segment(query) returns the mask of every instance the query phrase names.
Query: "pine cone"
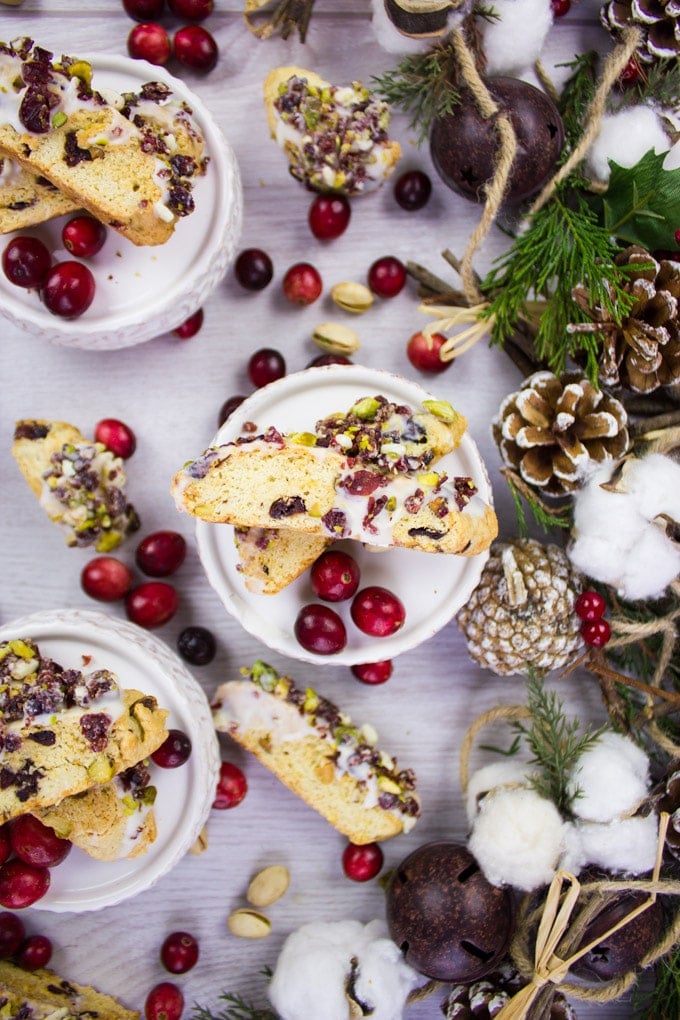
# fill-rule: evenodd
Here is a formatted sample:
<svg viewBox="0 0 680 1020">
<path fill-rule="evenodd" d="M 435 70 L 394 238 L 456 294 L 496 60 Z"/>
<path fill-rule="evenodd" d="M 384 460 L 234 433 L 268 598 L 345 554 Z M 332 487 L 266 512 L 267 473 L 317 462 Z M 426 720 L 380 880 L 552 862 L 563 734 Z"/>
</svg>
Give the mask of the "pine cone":
<svg viewBox="0 0 680 1020">
<path fill-rule="evenodd" d="M 518 472 L 525 482 L 549 496 L 558 496 L 578 489 L 591 463 L 619 458 L 628 449 L 627 414 L 622 404 L 611 396 L 597 389 L 581 373 L 565 373 L 558 377 L 546 370 L 534 374 L 525 380 L 520 390 L 506 397 L 492 426 L 493 434 L 505 464 Z"/>
<path fill-rule="evenodd" d="M 621 281 L 623 289 L 634 298 L 634 305 L 621 323 L 612 322 L 603 308 L 590 306 L 588 293 L 582 288 L 575 288 L 573 298 L 594 323 L 585 327 L 603 338 L 599 369 L 600 380 L 607 386 L 621 386 L 635 392 L 650 392 L 661 386 L 670 386 L 680 381 L 680 263 L 664 259 L 658 261 L 642 247 L 631 246 L 616 257 L 615 263 L 622 268 Z M 570 327 L 581 330 L 584 326 Z"/>
<path fill-rule="evenodd" d="M 680 760 L 671 762 L 665 777 L 656 786 L 649 795 L 648 804 L 659 813 L 666 812 L 670 815 L 666 834 L 665 845 L 666 849 L 676 861 L 680 862 Z"/>
<path fill-rule="evenodd" d="M 458 624 L 465 636 L 470 656 L 481 665 L 502 676 L 527 672 L 529 667 L 548 670 L 563 666 L 572 661 L 583 647 L 579 619 L 574 610 L 575 599 L 583 588 L 583 578 L 573 569 L 565 552 L 555 544 L 543 545 L 534 539 L 517 539 L 512 542 L 494 544 L 478 585 L 457 617 Z"/>
<path fill-rule="evenodd" d="M 460 984 L 453 987 L 447 998 L 442 1004 L 442 1012 L 447 1020 L 493 1020 L 504 1006 L 525 983 L 514 968 L 509 964 L 478 981 L 468 984 Z M 576 1020 L 576 1014 L 563 995 L 556 990 L 542 1016 L 542 1020 Z"/>
<path fill-rule="evenodd" d="M 642 29 L 642 40 L 635 53 L 640 62 L 647 65 L 660 61 L 677 59 L 680 54 L 680 5 L 677 0 L 609 0 L 600 10 L 600 21 L 618 41 L 622 29 L 633 25 Z"/>
</svg>

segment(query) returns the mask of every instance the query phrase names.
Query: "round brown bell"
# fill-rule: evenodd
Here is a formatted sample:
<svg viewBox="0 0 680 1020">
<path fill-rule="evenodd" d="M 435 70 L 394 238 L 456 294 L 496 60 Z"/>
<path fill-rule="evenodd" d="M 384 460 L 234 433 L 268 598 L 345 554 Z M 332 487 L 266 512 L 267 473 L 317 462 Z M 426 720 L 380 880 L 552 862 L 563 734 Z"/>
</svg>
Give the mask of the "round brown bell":
<svg viewBox="0 0 680 1020">
<path fill-rule="evenodd" d="M 661 903 L 657 900 L 617 931 L 604 939 L 580 959 L 573 964 L 570 970 L 580 977 L 602 981 L 614 980 L 637 968 L 643 958 L 661 939 L 664 927 L 664 912 Z M 606 904 L 586 928 L 581 945 L 587 945 L 599 936 L 604 934 L 637 906 L 649 898 L 647 893 L 631 890 L 622 893 Z"/>
<path fill-rule="evenodd" d="M 491 885 L 484 876 L 475 859 L 465 846 L 453 842 L 444 841 L 425 844 L 406 857 L 393 873 L 387 892 L 387 922 L 391 938 L 400 948 L 407 963 L 426 976 L 440 981 L 463 982 L 474 981 L 491 971 L 507 951 L 514 927 L 514 906 L 511 890 Z"/>
<path fill-rule="evenodd" d="M 485 83 L 501 112 L 509 116 L 517 141 L 517 151 L 511 167 L 504 202 L 511 205 L 518 204 L 538 191 L 551 178 L 564 141 L 563 123 L 556 106 L 546 94 L 530 84 L 515 78 L 498 76 L 487 79 Z M 500 141 L 494 118 L 484 119 L 471 93 L 465 90 L 459 103 L 450 114 L 434 120 L 430 134 L 430 149 L 435 168 L 442 179 L 451 189 L 474 201 L 484 201 L 485 187 L 496 173 Z"/>
</svg>

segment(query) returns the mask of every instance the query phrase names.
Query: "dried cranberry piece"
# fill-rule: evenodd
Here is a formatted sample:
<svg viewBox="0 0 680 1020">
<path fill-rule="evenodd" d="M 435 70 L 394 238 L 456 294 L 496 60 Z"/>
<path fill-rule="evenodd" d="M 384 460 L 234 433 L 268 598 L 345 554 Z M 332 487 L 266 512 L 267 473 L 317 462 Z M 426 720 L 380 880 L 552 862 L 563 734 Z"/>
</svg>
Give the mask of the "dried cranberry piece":
<svg viewBox="0 0 680 1020">
<path fill-rule="evenodd" d="M 358 470 L 344 480 L 342 484 L 345 489 L 352 495 L 369 495 L 377 489 L 387 483 L 387 479 L 373 472 L 366 470 Z"/>
<path fill-rule="evenodd" d="M 36 85 L 32 85 L 27 88 L 19 108 L 19 119 L 28 132 L 39 134 L 46 134 L 50 128 L 50 112 L 51 108 L 50 93 L 45 89 L 41 89 Z"/>
<path fill-rule="evenodd" d="M 274 501 L 269 508 L 269 516 L 274 520 L 288 517 L 305 512 L 306 508 L 304 500 L 299 496 L 292 496 L 281 498 Z"/>
<path fill-rule="evenodd" d="M 80 728 L 85 738 L 93 751 L 98 752 L 104 750 L 108 741 L 108 731 L 112 722 L 111 717 L 104 713 L 91 713 L 83 716 L 80 721 Z"/>
</svg>

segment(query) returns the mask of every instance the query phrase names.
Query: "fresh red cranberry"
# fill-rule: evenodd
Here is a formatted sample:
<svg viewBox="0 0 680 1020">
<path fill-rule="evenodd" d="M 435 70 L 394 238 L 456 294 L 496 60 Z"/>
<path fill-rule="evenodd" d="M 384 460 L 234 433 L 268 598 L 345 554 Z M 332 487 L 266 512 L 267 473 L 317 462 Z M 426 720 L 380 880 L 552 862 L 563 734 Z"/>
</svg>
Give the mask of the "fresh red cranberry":
<svg viewBox="0 0 680 1020">
<path fill-rule="evenodd" d="M 345 355 L 330 353 L 324 353 L 315 357 L 307 364 L 306 368 L 320 367 L 328 365 L 350 365 L 354 363 Z"/>
<path fill-rule="evenodd" d="M 170 9 L 177 17 L 190 21 L 195 22 L 203 21 L 212 13 L 214 6 L 213 0 L 168 0 Z"/>
<path fill-rule="evenodd" d="M 212 661 L 216 653 L 216 642 L 213 633 L 205 627 L 199 626 L 190 626 L 183 629 L 177 637 L 177 648 L 181 657 L 193 665 L 206 665 Z"/>
<path fill-rule="evenodd" d="M 71 255 L 82 258 L 92 257 L 100 251 L 104 245 L 107 235 L 107 229 L 102 222 L 91 216 L 84 214 L 70 219 L 62 228 L 62 242 Z"/>
<path fill-rule="evenodd" d="M 152 988 L 145 1001 L 145 1020 L 181 1020 L 184 1007 L 184 997 L 180 988 L 172 982 L 161 982 Z"/>
<path fill-rule="evenodd" d="M 23 862 L 38 868 L 51 868 L 61 863 L 71 851 L 72 845 L 70 841 L 59 837 L 53 829 L 43 823 L 36 817 L 30 814 L 23 814 L 10 821 L 10 840 L 14 854 Z"/>
<path fill-rule="evenodd" d="M 0 826 L 0 865 L 8 859 L 11 853 L 11 845 L 8 822 Z"/>
<path fill-rule="evenodd" d="M 310 582 L 315 595 L 325 601 L 336 602 L 351 598 L 357 591 L 360 579 L 360 570 L 355 560 L 347 553 L 337 550 L 328 550 L 319 556 L 310 569 Z"/>
<path fill-rule="evenodd" d="M 339 615 L 327 606 L 315 604 L 308 604 L 301 608 L 295 621 L 294 628 L 295 636 L 300 645 L 308 651 L 321 655 L 330 655 L 338 653 L 345 647 L 347 638 L 345 625 Z"/>
<path fill-rule="evenodd" d="M 351 213 L 350 201 L 343 195 L 327 195 L 319 194 L 313 200 L 308 213 L 308 222 L 311 231 L 316 238 L 322 240 L 335 239 L 345 232 L 349 224 Z"/>
<path fill-rule="evenodd" d="M 234 395 L 225 402 L 220 409 L 218 416 L 218 427 L 221 427 L 230 416 L 243 402 L 246 398 L 242 395 Z"/>
<path fill-rule="evenodd" d="M 416 211 L 424 207 L 429 201 L 432 190 L 431 180 L 427 174 L 419 169 L 405 172 L 398 177 L 394 186 L 394 196 L 399 206 L 406 211 Z"/>
<path fill-rule="evenodd" d="M 351 667 L 351 671 L 355 677 L 363 683 L 369 685 L 378 685 L 386 682 L 391 677 L 393 670 L 392 660 L 381 660 L 372 663 L 356 664 Z"/>
<path fill-rule="evenodd" d="M 99 556 L 89 561 L 83 568 L 81 572 L 81 586 L 88 596 L 102 602 L 112 602 L 122 599 L 131 589 L 133 582 L 133 574 L 129 567 L 113 556 Z"/>
<path fill-rule="evenodd" d="M 581 628 L 581 634 L 586 645 L 597 648 L 602 648 L 607 644 L 611 636 L 611 628 L 608 622 L 602 618 L 590 621 L 583 621 Z"/>
<path fill-rule="evenodd" d="M 179 600 L 176 590 L 169 584 L 158 581 L 141 583 L 131 590 L 126 597 L 125 604 L 126 612 L 129 619 L 140 627 L 151 629 L 162 626 L 173 617 L 179 607 Z"/>
<path fill-rule="evenodd" d="M 300 262 L 292 265 L 287 271 L 283 279 L 282 286 L 284 295 L 291 303 L 303 306 L 308 306 L 318 299 L 321 294 L 323 287 L 322 279 L 317 269 L 308 262 Z"/>
<path fill-rule="evenodd" d="M 432 374 L 444 372 L 452 364 L 451 360 L 445 361 L 441 359 L 440 354 L 441 347 L 447 340 L 446 336 L 436 332 L 429 338 L 422 332 L 417 332 L 411 336 L 407 344 L 406 352 L 409 361 L 417 370 Z"/>
<path fill-rule="evenodd" d="M 405 619 L 405 609 L 399 598 L 387 589 L 380 586 L 368 586 L 357 593 L 350 608 L 351 617 L 358 628 L 366 634 L 377 637 L 386 637 L 395 633 L 403 626 Z"/>
<path fill-rule="evenodd" d="M 128 53 L 132 58 L 143 59 L 155 65 L 161 66 L 166 64 L 170 58 L 172 50 L 171 39 L 163 26 L 155 22 L 144 22 L 135 26 L 128 35 L 127 44 Z"/>
<path fill-rule="evenodd" d="M 680 228 L 679 228 L 675 230 L 674 235 L 674 239 L 676 244 L 680 246 Z"/>
<path fill-rule="evenodd" d="M 199 946 L 195 937 L 188 932 L 177 931 L 168 935 L 162 945 L 160 952 L 161 962 L 168 971 L 174 974 L 186 973 L 194 967 L 198 960 L 199 954 Z"/>
<path fill-rule="evenodd" d="M 15 955 L 24 941 L 26 935 L 24 923 L 19 916 L 10 912 L 4 911 L 0 913 L 0 959 L 7 959 Z"/>
<path fill-rule="evenodd" d="M 249 248 L 241 251 L 235 260 L 234 271 L 237 280 L 241 286 L 248 290 L 257 291 L 264 289 L 271 282 L 273 275 L 273 265 L 270 256 L 264 251 L 258 248 Z"/>
<path fill-rule="evenodd" d="M 155 765 L 162 768 L 169 769 L 180 767 L 189 759 L 192 749 L 192 744 L 188 735 L 183 731 L 174 728 L 168 730 L 168 735 L 160 746 L 151 754 L 151 758 Z"/>
<path fill-rule="evenodd" d="M 95 279 L 89 268 L 81 263 L 68 260 L 55 265 L 49 270 L 41 291 L 42 300 L 51 313 L 63 318 L 75 318 L 80 316 L 90 307 L 95 295 Z"/>
<path fill-rule="evenodd" d="M 19 236 L 12 239 L 3 250 L 2 265 L 5 276 L 14 285 L 25 288 L 41 288 L 46 280 L 52 264 L 51 256 L 46 246 L 39 239 L 28 236 Z"/>
<path fill-rule="evenodd" d="M 174 36 L 174 48 L 175 56 L 179 62 L 190 69 L 202 72 L 207 72 L 213 69 L 217 62 L 218 56 L 218 46 L 212 34 L 198 24 L 190 24 L 177 30 Z"/>
<path fill-rule="evenodd" d="M 279 352 L 270 348 L 262 348 L 253 353 L 249 360 L 247 368 L 249 379 L 255 387 L 259 388 L 283 377 L 286 372 L 286 365 L 285 360 Z"/>
<path fill-rule="evenodd" d="M 590 590 L 585 590 L 577 598 L 574 606 L 576 614 L 582 620 L 586 622 L 590 622 L 598 620 L 602 618 L 606 609 L 606 602 L 602 595 L 596 591 Z"/>
<path fill-rule="evenodd" d="M 144 537 L 138 544 L 135 554 L 135 561 L 140 570 L 149 576 L 156 577 L 165 577 L 175 572 L 182 564 L 186 558 L 187 544 L 182 534 L 169 530 L 160 530 Z"/>
<path fill-rule="evenodd" d="M 203 324 L 204 318 L 203 309 L 199 309 L 173 330 L 174 334 L 181 339 L 189 339 L 196 335 L 200 330 Z"/>
<path fill-rule="evenodd" d="M 376 260 L 369 268 L 367 279 L 370 290 L 378 296 L 384 298 L 392 298 L 399 294 L 405 285 L 407 277 L 406 269 L 403 263 L 394 256 L 386 256 Z"/>
<path fill-rule="evenodd" d="M 156 21 L 162 16 L 164 7 L 164 0 L 122 0 L 125 12 L 134 20 L 141 22 Z"/>
<path fill-rule="evenodd" d="M 48 891 L 50 884 L 50 873 L 47 868 L 34 866 L 26 863 L 18 858 L 12 858 L 0 867 L 0 905 L 11 910 L 22 909 L 31 905 L 43 897 Z"/>
<path fill-rule="evenodd" d="M 122 459 L 129 459 L 134 453 L 136 449 L 136 438 L 134 432 L 122 421 L 112 418 L 107 418 L 98 422 L 94 431 L 94 437 L 96 441 L 101 443 L 114 454 Z"/>
<path fill-rule="evenodd" d="M 569 11 L 571 6 L 571 0 L 551 0 L 551 7 L 553 15 L 556 18 L 564 17 Z"/>
<path fill-rule="evenodd" d="M 364 882 L 372 879 L 378 875 L 382 868 L 384 860 L 383 852 L 378 843 L 372 843 L 357 845 L 350 842 L 345 848 L 342 855 L 342 865 L 345 875 L 353 881 Z"/>
<path fill-rule="evenodd" d="M 214 809 L 224 810 L 233 808 L 239 805 L 246 796 L 248 788 L 246 777 L 241 769 L 232 763 L 223 760 L 220 766 L 220 770 L 216 790 L 216 794 L 212 805 Z"/>
<path fill-rule="evenodd" d="M 40 934 L 34 934 L 25 939 L 15 957 L 15 961 L 19 967 L 30 972 L 48 966 L 52 956 L 52 942 L 47 936 Z"/>
</svg>

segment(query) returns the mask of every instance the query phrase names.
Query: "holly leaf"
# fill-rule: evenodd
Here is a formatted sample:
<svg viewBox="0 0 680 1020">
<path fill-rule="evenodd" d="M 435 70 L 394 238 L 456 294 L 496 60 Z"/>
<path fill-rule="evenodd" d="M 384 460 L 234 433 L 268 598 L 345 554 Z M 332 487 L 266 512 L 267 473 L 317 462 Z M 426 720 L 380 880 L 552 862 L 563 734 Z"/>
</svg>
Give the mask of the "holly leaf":
<svg viewBox="0 0 680 1020">
<path fill-rule="evenodd" d="M 601 211 L 603 226 L 621 242 L 640 245 L 651 252 L 655 250 L 676 250 L 675 232 L 680 224 L 680 169 L 667 170 L 662 166 L 667 153 L 649 150 L 635 166 L 628 168 L 621 167 L 612 160 L 608 160 L 611 172 L 608 189 L 600 199 L 602 206 Z"/>
</svg>

